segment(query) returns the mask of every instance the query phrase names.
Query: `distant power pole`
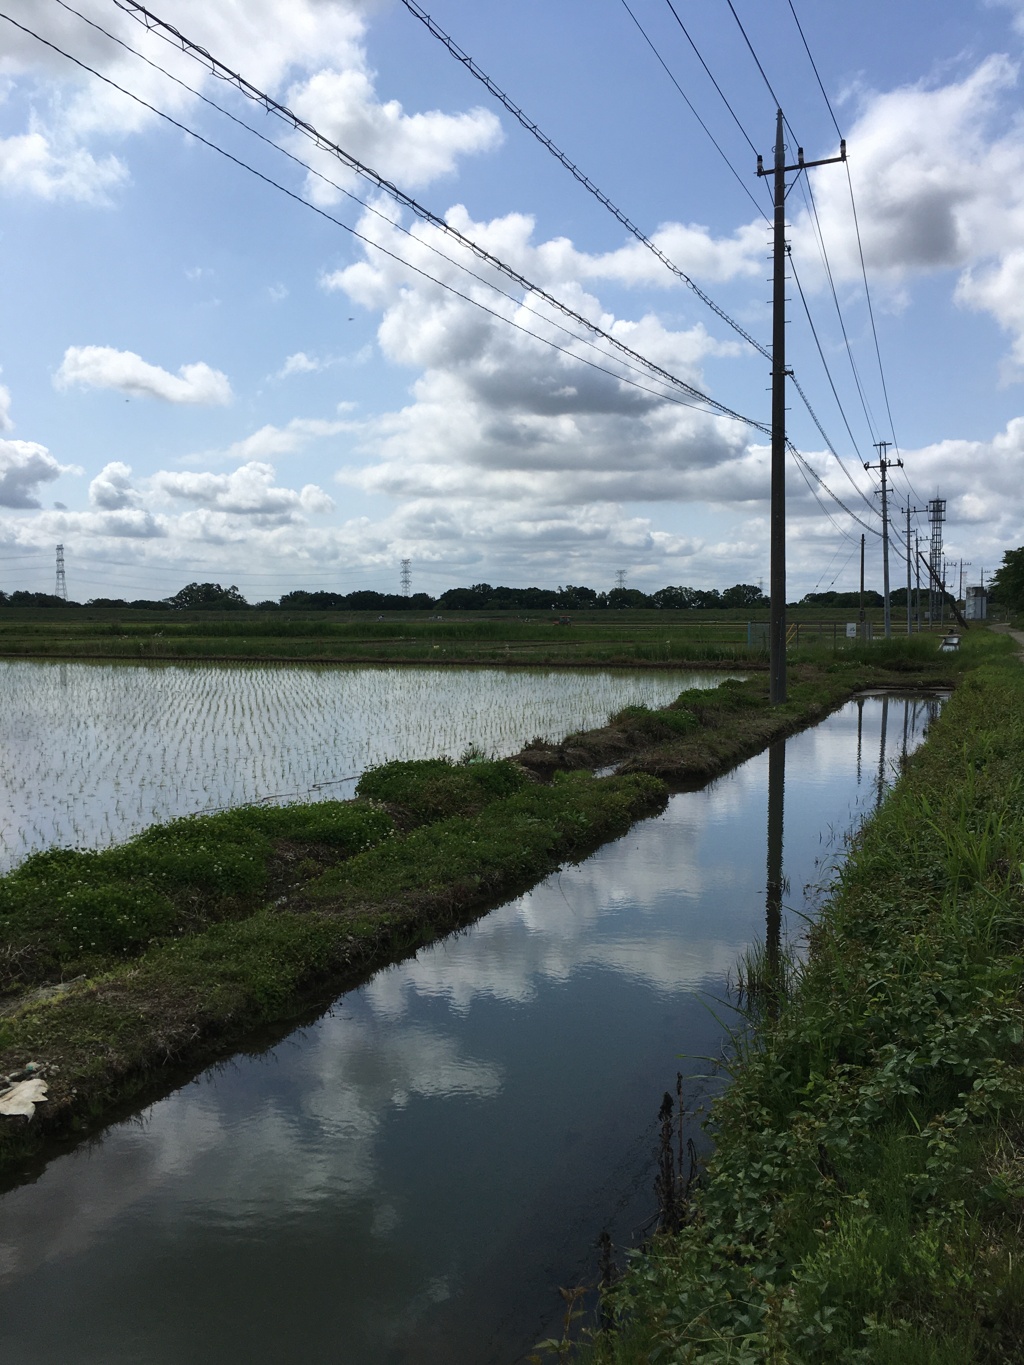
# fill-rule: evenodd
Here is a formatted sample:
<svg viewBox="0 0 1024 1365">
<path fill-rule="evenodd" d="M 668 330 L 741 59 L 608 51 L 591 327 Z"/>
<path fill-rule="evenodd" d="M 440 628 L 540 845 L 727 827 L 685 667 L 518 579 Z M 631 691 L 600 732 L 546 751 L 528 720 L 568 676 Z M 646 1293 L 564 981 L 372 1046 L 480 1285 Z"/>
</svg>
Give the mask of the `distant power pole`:
<svg viewBox="0 0 1024 1365">
<path fill-rule="evenodd" d="M 67 601 L 67 590 L 64 557 L 64 548 L 62 543 L 56 546 L 56 578 L 55 595 L 63 601 Z"/>
<path fill-rule="evenodd" d="M 400 578 L 402 595 L 407 597 L 410 595 L 411 581 L 411 559 L 407 558 L 403 558 L 400 562 L 401 569 Z"/>
<path fill-rule="evenodd" d="M 787 245 L 785 235 L 786 173 L 801 172 L 810 167 L 846 160 L 845 140 L 840 141 L 839 157 L 805 162 L 802 148 L 798 148 L 796 164 L 786 166 L 783 111 L 778 108 L 773 170 L 767 171 L 758 155 L 757 176 L 773 175 L 773 298 L 771 460 L 769 659 L 770 663 L 770 702 L 777 704 L 786 702 L 786 545 L 785 541 L 786 459 L 787 448 L 785 386 L 785 290 Z"/>
<path fill-rule="evenodd" d="M 905 510 L 906 520 L 906 549 L 907 571 L 907 633 L 909 638 L 912 630 L 912 612 L 911 607 L 912 585 L 912 557 L 913 553 L 911 545 L 911 515 L 919 513 L 925 509 L 912 508 L 909 503 Z M 918 571 L 918 630 L 920 630 L 919 607 L 919 568 Z"/>
<path fill-rule="evenodd" d="M 624 590 L 626 586 L 626 569 L 620 569 L 616 571 L 616 585 L 617 589 Z"/>
<path fill-rule="evenodd" d="M 883 587 L 884 609 L 884 634 L 887 639 L 891 637 L 891 611 L 890 598 L 888 512 L 887 495 L 887 470 L 893 466 L 902 467 L 902 459 L 886 460 L 885 453 L 891 443 L 887 441 L 881 441 L 874 444 L 879 453 L 879 463 L 873 466 L 868 462 L 864 463 L 864 469 L 879 468 L 881 475 L 882 527 L 883 547 Z"/>
</svg>

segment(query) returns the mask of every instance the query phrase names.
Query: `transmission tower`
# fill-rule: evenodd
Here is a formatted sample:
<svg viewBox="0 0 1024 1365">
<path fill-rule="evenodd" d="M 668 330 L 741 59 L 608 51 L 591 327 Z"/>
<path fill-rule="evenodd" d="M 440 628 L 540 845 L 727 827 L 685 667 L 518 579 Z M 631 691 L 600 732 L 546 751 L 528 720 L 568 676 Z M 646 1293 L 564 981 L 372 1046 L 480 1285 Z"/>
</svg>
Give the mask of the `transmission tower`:
<svg viewBox="0 0 1024 1365">
<path fill-rule="evenodd" d="M 58 544 L 56 548 L 56 578 L 55 595 L 63 601 L 67 601 L 67 590 L 64 557 L 64 549 L 63 544 Z"/>
<path fill-rule="evenodd" d="M 935 498 L 929 501 L 928 506 L 929 519 L 931 523 L 929 602 L 931 623 L 935 621 L 943 604 L 943 592 L 936 586 L 943 583 L 943 524 L 946 518 L 946 499 Z"/>
<path fill-rule="evenodd" d="M 616 571 L 616 588 L 620 590 L 624 590 L 626 586 L 626 569 L 620 569 Z"/>
<path fill-rule="evenodd" d="M 401 591 L 402 595 L 407 597 L 410 595 L 411 583 L 411 559 L 407 558 L 403 558 L 400 562 L 400 573 Z"/>
</svg>

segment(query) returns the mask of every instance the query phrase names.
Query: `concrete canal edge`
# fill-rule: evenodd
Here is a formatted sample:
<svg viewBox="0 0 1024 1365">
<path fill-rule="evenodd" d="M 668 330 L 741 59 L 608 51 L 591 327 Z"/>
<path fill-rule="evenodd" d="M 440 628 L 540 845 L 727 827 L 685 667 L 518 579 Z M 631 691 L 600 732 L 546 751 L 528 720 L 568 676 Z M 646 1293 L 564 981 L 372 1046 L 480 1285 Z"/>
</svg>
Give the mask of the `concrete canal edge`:
<svg viewBox="0 0 1024 1365">
<path fill-rule="evenodd" d="M 544 877 L 564 861 L 580 859 L 661 805 L 668 787 L 709 780 L 783 736 L 815 723 L 864 687 L 918 686 L 955 680 L 918 667 L 896 672 L 858 664 L 835 670 L 795 668 L 788 705 L 769 708 L 764 677 L 688 692 L 662 711 L 626 707 L 607 727 L 571 736 L 560 745 L 531 744 L 510 765 L 525 778 L 511 794 L 430 808 L 429 796 L 418 815 L 396 805 L 391 836 L 340 860 L 295 857 L 283 871 L 278 858 L 272 869 L 276 897 L 232 902 L 233 910 L 193 934 L 178 928 L 127 956 L 122 952 L 81 974 L 59 959 L 54 973 L 7 995 L 0 1018 L 0 1076 L 44 1078 L 49 1093 L 32 1118 L 0 1117 L 0 1172 L 8 1184 L 28 1177 L 53 1152 L 74 1144 L 131 1108 L 167 1092 L 213 1060 L 227 1055 L 263 1028 L 283 1032 L 386 963 L 463 925 Z M 67 854 L 56 860 L 66 879 L 78 866 L 103 869 L 107 855 Z M 128 869 L 121 892 L 137 900 L 153 890 Z M 193 842 L 208 816 L 162 828 L 172 844 L 181 825 Z M 123 864 L 146 834 L 110 856 Z M 612 764 L 619 774 L 596 779 L 589 770 Z M 25 945 L 12 940 L 6 951 L 14 963 Z M 366 810 L 366 800 L 335 805 Z"/>
</svg>

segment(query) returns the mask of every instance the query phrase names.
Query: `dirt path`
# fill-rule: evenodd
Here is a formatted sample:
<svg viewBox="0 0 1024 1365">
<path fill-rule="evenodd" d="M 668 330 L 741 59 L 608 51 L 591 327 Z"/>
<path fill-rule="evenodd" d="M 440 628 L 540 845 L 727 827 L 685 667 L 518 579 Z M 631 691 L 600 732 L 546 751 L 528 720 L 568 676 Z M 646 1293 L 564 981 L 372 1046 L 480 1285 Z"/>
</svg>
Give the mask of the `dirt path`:
<svg viewBox="0 0 1024 1365">
<path fill-rule="evenodd" d="M 1018 656 L 1024 663 L 1024 631 L 1016 630 L 1004 624 L 993 624 L 988 628 L 997 633 L 1008 634 L 1020 647 L 1018 652 Z"/>
</svg>

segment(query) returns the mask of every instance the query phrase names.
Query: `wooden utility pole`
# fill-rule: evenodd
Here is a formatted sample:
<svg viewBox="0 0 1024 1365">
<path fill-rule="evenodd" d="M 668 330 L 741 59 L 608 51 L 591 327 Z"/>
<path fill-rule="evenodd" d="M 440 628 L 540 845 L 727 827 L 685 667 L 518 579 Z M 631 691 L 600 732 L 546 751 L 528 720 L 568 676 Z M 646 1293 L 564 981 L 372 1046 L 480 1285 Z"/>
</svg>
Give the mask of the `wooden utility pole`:
<svg viewBox="0 0 1024 1365">
<path fill-rule="evenodd" d="M 778 108 L 773 170 L 765 171 L 762 157 L 758 156 L 757 175 L 763 177 L 772 174 L 774 182 L 772 400 L 770 548 L 770 608 L 769 631 L 770 701 L 774 704 L 785 703 L 787 696 L 786 673 L 786 506 L 785 461 L 787 449 L 785 387 L 785 264 L 786 254 L 785 225 L 786 173 L 846 160 L 846 140 L 841 140 L 839 157 L 806 162 L 801 147 L 795 164 L 786 166 L 783 111 Z"/>
</svg>

